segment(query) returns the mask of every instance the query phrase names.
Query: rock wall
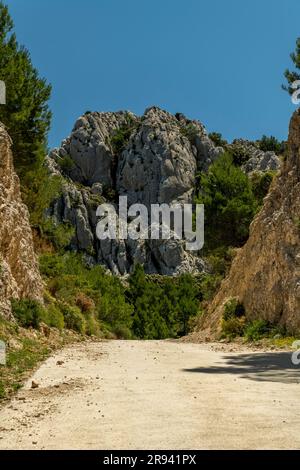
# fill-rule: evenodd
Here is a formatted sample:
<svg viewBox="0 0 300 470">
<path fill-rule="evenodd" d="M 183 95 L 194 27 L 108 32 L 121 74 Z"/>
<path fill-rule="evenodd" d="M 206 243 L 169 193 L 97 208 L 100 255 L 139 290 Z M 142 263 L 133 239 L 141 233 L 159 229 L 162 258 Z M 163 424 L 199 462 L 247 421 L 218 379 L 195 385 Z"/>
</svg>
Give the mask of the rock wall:
<svg viewBox="0 0 300 470">
<path fill-rule="evenodd" d="M 43 287 L 34 250 L 31 229 L 29 223 L 29 215 L 26 206 L 22 203 L 18 178 L 13 168 L 13 162 L 11 150 L 11 141 L 3 125 L 0 122 L 0 314 L 8 318 L 11 316 L 11 311 L 10 298 L 33 298 L 38 300 L 42 300 L 42 293 Z"/>
<path fill-rule="evenodd" d="M 244 305 L 247 317 L 251 319 L 262 319 L 285 326 L 290 333 L 296 334 L 300 332 L 300 111 L 295 111 L 290 123 L 288 146 L 288 156 L 280 173 L 275 180 L 261 210 L 252 223 L 248 242 L 239 251 L 235 258 L 229 274 L 222 284 L 206 315 L 200 322 L 197 329 L 202 337 L 218 335 L 225 303 L 232 298 L 237 298 Z"/>
<path fill-rule="evenodd" d="M 111 240 L 100 241 L 96 239 L 95 230 L 97 221 L 95 215 L 98 201 L 111 200 L 117 203 L 118 195 L 127 195 L 129 205 L 140 202 L 148 207 L 153 203 L 191 203 L 197 171 L 207 169 L 223 150 L 215 146 L 208 136 L 203 126 L 197 121 L 190 121 L 181 114 L 175 116 L 156 107 L 148 108 L 142 118 L 127 112 L 107 113 L 88 113 L 78 119 L 70 136 L 63 142 L 61 147 L 52 151 L 46 161 L 51 174 L 62 175 L 66 180 L 62 196 L 53 204 L 49 214 L 57 223 L 70 222 L 76 229 L 76 234 L 71 244 L 72 248 L 92 255 L 91 260 L 104 265 L 114 273 L 123 275 L 131 272 L 136 262 L 143 264 L 147 273 L 170 274 L 203 270 L 204 262 L 192 252 L 185 251 L 185 242 L 170 240 L 157 241 L 149 240 Z"/>
</svg>

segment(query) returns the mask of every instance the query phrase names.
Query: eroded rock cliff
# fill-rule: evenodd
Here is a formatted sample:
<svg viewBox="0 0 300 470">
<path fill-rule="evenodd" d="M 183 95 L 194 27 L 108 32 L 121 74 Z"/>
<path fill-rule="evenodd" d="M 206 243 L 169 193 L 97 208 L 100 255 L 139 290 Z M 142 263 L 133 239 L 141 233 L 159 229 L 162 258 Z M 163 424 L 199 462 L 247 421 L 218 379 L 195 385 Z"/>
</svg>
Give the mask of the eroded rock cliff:
<svg viewBox="0 0 300 470">
<path fill-rule="evenodd" d="M 19 185 L 19 180 L 13 168 L 13 162 L 11 150 L 11 141 L 6 131 L 0 122 L 0 315 L 10 318 L 11 314 L 11 309 L 10 298 L 33 298 L 42 301 L 42 291 L 43 287 L 34 250 L 31 229 L 29 223 L 29 215 L 26 206 L 22 203 Z"/>
<path fill-rule="evenodd" d="M 156 107 L 148 108 L 142 118 L 127 112 L 105 113 L 88 113 L 78 119 L 70 136 L 62 144 L 61 148 L 52 151 L 46 161 L 52 175 L 62 175 L 66 180 L 62 195 L 53 204 L 49 214 L 57 223 L 70 222 L 77 230 L 70 246 L 76 250 L 81 250 L 89 254 L 94 261 L 108 267 L 113 273 L 122 275 L 131 272 L 135 262 L 143 264 L 147 273 L 170 274 L 203 270 L 204 262 L 192 252 L 185 251 L 185 243 L 177 240 L 105 240 L 100 242 L 96 236 L 96 207 L 103 199 L 117 204 L 118 196 L 127 196 L 128 204 L 141 203 L 148 207 L 153 203 L 191 203 L 197 171 L 206 170 L 223 150 L 215 146 L 209 138 L 203 125 L 197 121 L 188 120 L 181 114 L 173 115 Z"/>
<path fill-rule="evenodd" d="M 219 334 L 221 327 L 221 321 L 225 304 L 232 298 L 238 299 L 244 305 L 246 316 L 250 319 L 264 319 L 272 323 L 281 325 L 287 328 L 288 332 L 295 334 L 300 331 L 300 112 L 296 111 L 293 116 L 290 123 L 288 146 L 288 155 L 281 172 L 275 180 L 261 210 L 254 220 L 251 225 L 249 241 L 239 251 L 235 258 L 229 274 L 222 284 L 207 313 L 200 322 L 197 329 L 201 337 Z"/>
</svg>

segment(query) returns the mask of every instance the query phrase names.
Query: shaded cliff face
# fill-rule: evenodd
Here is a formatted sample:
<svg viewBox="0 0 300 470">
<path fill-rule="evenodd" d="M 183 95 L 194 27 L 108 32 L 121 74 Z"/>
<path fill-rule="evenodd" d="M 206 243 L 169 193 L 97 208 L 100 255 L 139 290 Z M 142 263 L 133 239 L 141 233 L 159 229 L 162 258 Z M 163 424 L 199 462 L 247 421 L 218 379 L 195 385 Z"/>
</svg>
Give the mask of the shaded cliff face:
<svg viewBox="0 0 300 470">
<path fill-rule="evenodd" d="M 38 300 L 42 300 L 42 291 L 43 287 L 34 250 L 31 229 L 29 223 L 29 215 L 26 206 L 22 203 L 18 178 L 14 171 L 13 166 L 12 154 L 10 149 L 11 145 L 10 138 L 0 122 L 0 314 L 10 318 L 11 314 L 10 298 L 33 298 Z"/>
<path fill-rule="evenodd" d="M 95 215 L 97 204 L 109 199 L 108 193 L 114 194 L 113 199 L 117 204 L 118 196 L 128 196 L 128 204 L 141 203 L 149 207 L 153 203 L 191 203 L 197 171 L 204 170 L 223 152 L 222 148 L 217 148 L 209 138 L 201 122 L 188 120 L 181 113 L 175 116 L 156 107 L 148 108 L 142 118 L 127 112 L 107 113 L 88 113 L 78 119 L 70 136 L 63 142 L 61 147 L 52 151 L 46 161 L 52 175 L 62 175 L 66 180 L 62 195 L 52 206 L 48 214 L 59 224 L 68 221 L 75 227 L 76 233 L 71 245 L 72 249 L 93 253 L 93 260 L 109 268 L 113 273 L 123 275 L 131 272 L 135 263 L 143 264 L 146 272 L 170 275 L 183 272 L 195 272 L 203 270 L 204 262 L 193 253 L 185 251 L 185 243 L 177 240 L 105 240 L 100 242 L 95 235 L 97 221 Z"/>
<path fill-rule="evenodd" d="M 239 251 L 232 265 L 229 275 L 222 284 L 220 290 L 213 301 L 205 318 L 200 322 L 198 329 L 205 337 L 220 332 L 220 324 L 226 302 L 232 298 L 238 299 L 245 306 L 246 316 L 250 319 L 263 319 L 285 326 L 290 333 L 300 332 L 300 112 L 296 111 L 293 116 L 290 123 L 288 147 L 288 156 L 284 164 L 280 175 L 276 178 L 260 212 L 251 224 L 249 241 Z"/>
</svg>

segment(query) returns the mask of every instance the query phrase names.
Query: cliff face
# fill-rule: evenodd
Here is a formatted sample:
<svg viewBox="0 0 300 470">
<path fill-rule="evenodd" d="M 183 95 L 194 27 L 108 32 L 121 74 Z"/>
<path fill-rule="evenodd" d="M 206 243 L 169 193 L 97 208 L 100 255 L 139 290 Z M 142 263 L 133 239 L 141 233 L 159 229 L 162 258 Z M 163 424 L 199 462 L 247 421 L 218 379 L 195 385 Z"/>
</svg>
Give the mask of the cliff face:
<svg viewBox="0 0 300 470">
<path fill-rule="evenodd" d="M 11 149 L 11 142 L 7 133 L 0 122 L 0 314 L 9 318 L 11 314 L 10 298 L 33 298 L 38 300 L 42 300 L 42 281 L 39 273 L 37 261 L 34 253 L 31 229 L 29 223 L 29 215 L 26 206 L 22 203 L 18 178 L 14 171 Z"/>
<path fill-rule="evenodd" d="M 198 329 L 205 336 L 214 335 L 220 331 L 220 322 L 226 302 L 232 298 L 237 298 L 245 306 L 246 316 L 250 319 L 264 319 L 285 326 L 292 334 L 300 331 L 300 112 L 296 111 L 293 116 L 290 123 L 288 146 L 288 156 L 279 175 L 275 180 L 261 210 L 252 223 L 248 242 L 239 251 L 234 261 L 228 276 L 223 283 L 208 312 L 200 323 Z"/>
<path fill-rule="evenodd" d="M 57 223 L 70 222 L 77 231 L 71 245 L 72 249 L 93 253 L 93 260 L 108 267 L 113 273 L 122 275 L 131 272 L 135 262 L 143 264 L 147 273 L 170 274 L 203 270 L 203 261 L 191 252 L 185 251 L 183 242 L 176 240 L 97 240 L 95 232 L 96 224 L 95 210 L 101 199 L 107 199 L 109 193 L 114 194 L 113 200 L 117 203 L 119 195 L 127 195 L 129 205 L 140 202 L 148 207 L 153 203 L 191 203 L 197 171 L 206 169 L 224 150 L 215 146 L 208 136 L 204 127 L 197 121 L 190 121 L 180 114 L 175 116 L 156 107 L 151 107 L 140 118 L 128 112 L 106 113 L 88 113 L 78 119 L 70 136 L 63 142 L 61 147 L 52 151 L 48 158 L 48 166 L 52 174 L 61 175 L 67 180 L 61 197 L 53 204 L 49 214 Z"/>
</svg>

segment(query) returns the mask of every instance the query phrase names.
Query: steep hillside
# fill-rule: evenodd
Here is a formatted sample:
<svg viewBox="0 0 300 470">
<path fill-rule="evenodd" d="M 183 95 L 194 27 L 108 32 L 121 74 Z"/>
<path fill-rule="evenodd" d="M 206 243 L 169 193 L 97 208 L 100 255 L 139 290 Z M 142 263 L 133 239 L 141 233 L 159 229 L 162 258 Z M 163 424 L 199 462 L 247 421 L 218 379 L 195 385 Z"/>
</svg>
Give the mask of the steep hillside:
<svg viewBox="0 0 300 470">
<path fill-rule="evenodd" d="M 295 111 L 290 123 L 288 146 L 288 155 L 281 172 L 275 180 L 269 193 L 265 199 L 262 209 L 251 224 L 249 240 L 239 252 L 235 258 L 228 276 L 223 282 L 219 291 L 208 310 L 198 324 L 197 331 L 201 337 L 220 334 L 221 328 L 221 321 L 224 314 L 225 307 L 231 299 L 237 299 L 243 307 L 245 311 L 246 318 L 250 320 L 259 319 L 275 324 L 281 325 L 291 333 L 295 333 L 300 330 L 300 191 L 300 111 Z"/>
<path fill-rule="evenodd" d="M 0 315 L 10 318 L 11 312 L 10 298 L 30 298 L 42 300 L 42 281 L 39 272 L 37 262 L 34 251 L 31 229 L 29 223 L 29 215 L 26 206 L 22 203 L 19 185 L 19 180 L 14 171 L 11 150 L 11 141 L 3 125 L 0 122 Z"/>
</svg>

